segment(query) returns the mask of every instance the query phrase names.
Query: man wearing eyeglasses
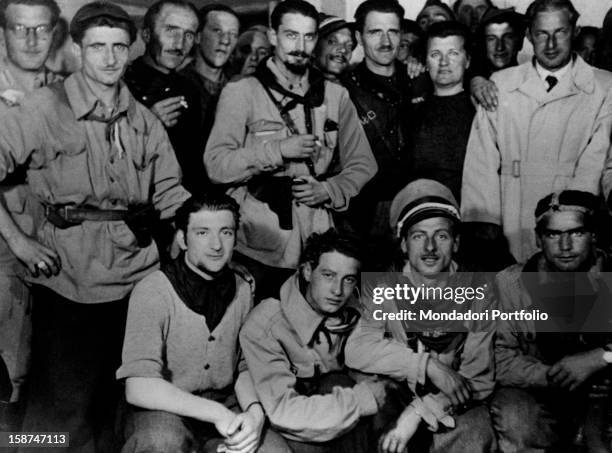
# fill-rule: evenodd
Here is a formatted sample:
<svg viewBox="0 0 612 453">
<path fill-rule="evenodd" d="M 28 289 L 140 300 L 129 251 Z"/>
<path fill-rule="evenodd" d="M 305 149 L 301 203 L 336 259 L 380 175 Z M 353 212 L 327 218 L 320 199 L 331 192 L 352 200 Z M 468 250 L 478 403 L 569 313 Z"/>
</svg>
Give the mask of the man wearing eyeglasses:
<svg viewBox="0 0 612 453">
<path fill-rule="evenodd" d="M 0 5 L 0 26 L 2 30 L 6 47 L 6 56 L 0 60 L 0 111 L 20 104 L 26 93 L 60 79 L 59 75 L 48 69 L 45 65 L 51 50 L 53 33 L 60 14 L 60 10 L 55 0 L 7 0 Z M 7 365 L 13 388 L 11 402 L 20 401 L 20 391 L 25 379 L 30 355 L 30 297 L 28 288 L 21 278 L 25 269 L 10 250 L 4 239 L 0 238 L 0 289 L 0 341 L 0 355 Z M 18 172 L 13 177 L 0 184 L 0 195 L 13 218 L 27 235 L 33 234 L 33 219 L 25 181 L 25 172 Z M 0 424 L 3 418 L 0 407 Z M 6 416 L 16 405 L 6 411 Z"/>
<path fill-rule="evenodd" d="M 592 67 L 571 50 L 579 14 L 570 0 L 534 0 L 526 11 L 527 37 L 533 46 L 534 58 L 528 62 L 494 73 L 491 78 L 500 90 L 497 111 L 490 112 L 479 106 L 468 143 L 462 181 L 461 209 L 466 222 L 472 222 L 470 229 L 490 230 L 490 237 L 502 233 L 508 240 L 511 253 L 517 261 L 524 262 L 537 251 L 534 220 L 532 214 L 538 200 L 550 192 L 566 189 L 600 193 L 600 182 L 610 150 L 612 98 L 612 74 Z M 611 190 L 612 177 L 607 171 L 604 175 L 603 185 L 606 198 Z"/>
<path fill-rule="evenodd" d="M 201 117 L 198 92 L 195 86 L 184 76 L 177 72 L 190 53 L 195 43 L 199 27 L 198 11 L 192 4 L 184 0 L 160 0 L 151 6 L 145 13 L 142 37 L 146 45 L 146 51 L 144 55 L 133 62 L 126 72 L 124 78 L 132 93 L 139 101 L 152 110 L 165 126 L 183 172 L 183 185 L 193 193 L 198 190 L 205 172 L 199 148 L 203 149 L 204 145 L 198 146 L 193 143 L 196 138 L 200 136 L 200 125 Z"/>
</svg>

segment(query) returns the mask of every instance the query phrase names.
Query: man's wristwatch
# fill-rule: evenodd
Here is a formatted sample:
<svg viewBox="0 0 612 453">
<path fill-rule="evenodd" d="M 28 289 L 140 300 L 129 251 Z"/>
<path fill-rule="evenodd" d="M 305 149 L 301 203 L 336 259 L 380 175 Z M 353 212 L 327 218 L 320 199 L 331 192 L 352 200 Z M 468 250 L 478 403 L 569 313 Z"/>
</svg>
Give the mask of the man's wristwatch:
<svg viewBox="0 0 612 453">
<path fill-rule="evenodd" d="M 604 352 L 602 357 L 604 361 L 608 364 L 612 364 L 612 348 L 609 346 L 611 345 L 605 345 L 604 347 L 603 345 Z"/>
</svg>

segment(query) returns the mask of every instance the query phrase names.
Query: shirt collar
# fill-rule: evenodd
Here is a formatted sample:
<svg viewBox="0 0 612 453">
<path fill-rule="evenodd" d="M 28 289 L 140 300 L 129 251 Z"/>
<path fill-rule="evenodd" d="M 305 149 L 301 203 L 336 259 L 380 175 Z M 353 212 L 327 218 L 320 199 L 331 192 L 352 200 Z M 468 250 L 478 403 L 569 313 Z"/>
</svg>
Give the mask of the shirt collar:
<svg viewBox="0 0 612 453">
<path fill-rule="evenodd" d="M 81 119 L 100 107 L 101 103 L 91 90 L 86 81 L 84 76 L 81 71 L 77 71 L 67 78 L 65 82 L 65 88 L 70 105 L 77 119 Z M 114 114 L 125 112 L 128 114 L 128 119 L 133 119 L 135 112 L 135 103 L 125 84 L 121 80 L 119 83 L 119 92 L 118 101 L 113 111 Z"/>
<path fill-rule="evenodd" d="M 62 78 L 59 74 L 55 73 L 45 66 L 42 69 L 36 76 L 34 82 L 34 87 L 31 89 L 23 85 L 18 78 L 11 72 L 7 57 L 5 56 L 0 57 L 0 66 L 1 70 L 0 81 L 0 89 L 14 89 L 22 91 L 26 93 L 38 88 L 45 86 Z"/>
<path fill-rule="evenodd" d="M 308 69 L 305 74 L 299 78 L 297 83 L 290 83 L 289 79 L 285 71 L 278 66 L 275 62 L 274 57 L 268 59 L 266 63 L 268 67 L 272 72 L 276 78 L 278 82 L 282 87 L 299 95 L 303 96 L 307 92 L 309 88 L 308 77 Z"/>
<path fill-rule="evenodd" d="M 292 328 L 296 331 L 301 342 L 305 345 L 309 343 L 318 327 L 324 320 L 324 316 L 316 312 L 308 303 L 300 291 L 298 282 L 299 276 L 299 271 L 282 285 L 280 292 L 281 309 Z"/>
<path fill-rule="evenodd" d="M 548 84 L 546 81 L 546 77 L 552 76 L 559 80 L 569 71 L 573 63 L 573 59 L 570 60 L 566 65 L 559 69 L 553 72 L 546 69 L 534 58 L 535 65 L 536 71 L 541 79 L 545 82 L 548 88 Z"/>
</svg>

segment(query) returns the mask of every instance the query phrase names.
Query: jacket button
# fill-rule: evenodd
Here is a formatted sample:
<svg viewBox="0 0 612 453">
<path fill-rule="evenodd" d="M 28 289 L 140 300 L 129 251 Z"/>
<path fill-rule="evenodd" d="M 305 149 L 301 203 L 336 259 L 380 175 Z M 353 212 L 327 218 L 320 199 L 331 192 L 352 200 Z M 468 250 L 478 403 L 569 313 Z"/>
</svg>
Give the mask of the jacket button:
<svg viewBox="0 0 612 453">
<path fill-rule="evenodd" d="M 208 337 L 208 341 L 210 342 L 215 341 L 215 337 L 211 335 L 211 336 Z"/>
<path fill-rule="evenodd" d="M 204 367 L 204 370 L 208 370 L 210 368 L 210 364 L 206 364 Z"/>
</svg>

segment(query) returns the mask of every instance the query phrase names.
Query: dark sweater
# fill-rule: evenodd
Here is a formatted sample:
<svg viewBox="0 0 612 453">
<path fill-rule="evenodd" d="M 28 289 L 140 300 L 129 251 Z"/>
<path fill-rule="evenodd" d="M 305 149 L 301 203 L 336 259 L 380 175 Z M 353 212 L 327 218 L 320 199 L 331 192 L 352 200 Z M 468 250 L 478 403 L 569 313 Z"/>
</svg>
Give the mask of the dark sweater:
<svg viewBox="0 0 612 453">
<path fill-rule="evenodd" d="M 420 105 L 414 116 L 415 124 L 413 139 L 413 168 L 412 175 L 414 179 L 423 178 L 433 179 L 442 183 L 451 189 L 458 202 L 460 197 L 463 166 L 467 144 L 475 111 L 467 92 L 464 91 L 456 95 L 443 97 L 433 95 Z"/>
</svg>

